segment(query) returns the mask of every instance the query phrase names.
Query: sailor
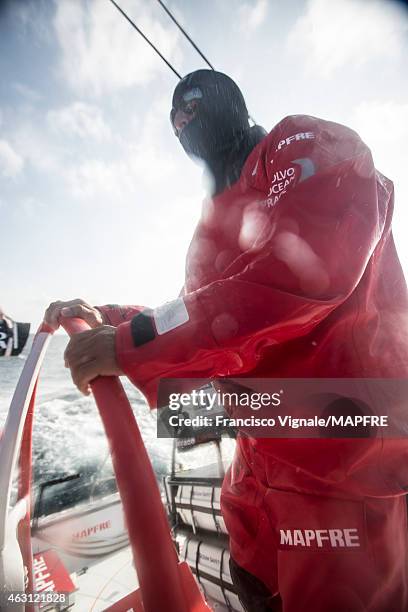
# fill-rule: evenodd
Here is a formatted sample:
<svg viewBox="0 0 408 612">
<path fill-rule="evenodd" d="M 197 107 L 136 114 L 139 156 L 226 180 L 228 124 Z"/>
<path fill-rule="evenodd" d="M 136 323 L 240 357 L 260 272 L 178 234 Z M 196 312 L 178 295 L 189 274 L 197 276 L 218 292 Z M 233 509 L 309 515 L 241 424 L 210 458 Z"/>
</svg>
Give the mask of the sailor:
<svg viewBox="0 0 408 612">
<path fill-rule="evenodd" d="M 177 299 L 156 309 L 112 305 L 96 308 L 81 300 L 51 303 L 44 318 L 55 329 L 63 317 L 81 316 L 93 329 L 73 337 L 64 355 L 75 383 L 84 394 L 89 392 L 89 382 L 98 375 L 125 374 L 144 393 L 151 407 L 157 406 L 157 387 L 161 377 L 182 378 L 246 377 L 257 378 L 408 378 L 408 308 L 406 286 L 391 232 L 394 192 L 392 182 L 375 170 L 370 150 L 354 131 L 336 123 L 304 115 L 287 116 L 267 134 L 260 126 L 251 126 L 245 101 L 237 85 L 226 74 L 200 69 L 181 80 L 175 89 L 170 116 L 173 130 L 187 154 L 204 162 L 212 179 L 212 188 L 187 254 L 185 288 Z M 232 575 L 245 610 L 383 612 L 408 610 L 407 541 L 405 494 L 408 486 L 406 441 L 402 435 L 386 442 L 353 438 L 275 439 L 238 436 L 235 458 L 223 484 L 222 509 L 230 537 Z"/>
</svg>

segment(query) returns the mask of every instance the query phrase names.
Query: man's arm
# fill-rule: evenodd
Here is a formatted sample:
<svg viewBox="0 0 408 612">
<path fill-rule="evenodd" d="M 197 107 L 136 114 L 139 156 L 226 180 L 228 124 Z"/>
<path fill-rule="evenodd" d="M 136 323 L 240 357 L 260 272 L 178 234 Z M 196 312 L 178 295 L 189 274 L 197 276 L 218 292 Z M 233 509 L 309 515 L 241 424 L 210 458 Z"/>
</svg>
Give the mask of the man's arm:
<svg viewBox="0 0 408 612">
<path fill-rule="evenodd" d="M 79 318 L 87 322 L 91 329 L 76 335 L 71 339 L 66 349 L 64 356 L 66 367 L 70 367 L 73 381 L 84 394 L 90 394 L 89 382 L 99 375 L 110 375 L 119 376 L 123 373 L 117 363 L 115 352 L 115 327 L 143 310 L 141 306 L 121 306 L 111 305 L 96 307 L 91 305 L 81 298 L 65 301 L 57 301 L 50 304 L 44 315 L 44 322 L 53 329 L 56 330 L 64 319 L 74 317 Z"/>
<path fill-rule="evenodd" d="M 134 316 L 146 308 L 143 306 L 130 305 L 126 305 L 108 304 L 110 305 L 98 306 L 94 307 L 101 313 L 105 323 L 116 327 L 126 321 L 128 321 Z"/>
<path fill-rule="evenodd" d="M 262 217 L 262 223 L 246 251 L 230 265 L 223 278 L 156 310 L 147 310 L 118 326 L 116 336 L 116 358 L 121 369 L 146 396 L 152 408 L 156 405 L 158 380 L 163 377 L 208 377 L 244 373 L 254 366 L 261 351 L 265 346 L 285 342 L 308 333 L 345 300 L 358 284 L 383 229 L 386 214 L 378 209 L 376 175 L 370 152 L 355 132 L 339 125 L 307 117 L 289 117 L 278 125 L 267 138 L 251 187 L 259 192 L 252 206 Z"/>
<path fill-rule="evenodd" d="M 58 328 L 62 319 L 76 317 L 84 320 L 91 328 L 95 328 L 105 324 L 116 327 L 125 321 L 130 319 L 145 308 L 141 306 L 123 306 L 115 305 L 93 306 L 81 298 L 65 301 L 56 301 L 50 304 L 45 313 L 44 317 L 44 321 L 54 329 Z"/>
</svg>

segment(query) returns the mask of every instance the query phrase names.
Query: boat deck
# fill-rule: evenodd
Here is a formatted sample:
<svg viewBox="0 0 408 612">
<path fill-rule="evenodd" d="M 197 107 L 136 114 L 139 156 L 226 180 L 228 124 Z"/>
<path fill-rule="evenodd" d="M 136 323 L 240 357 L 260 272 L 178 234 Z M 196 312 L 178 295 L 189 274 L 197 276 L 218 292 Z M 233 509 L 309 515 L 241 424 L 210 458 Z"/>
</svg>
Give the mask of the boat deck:
<svg viewBox="0 0 408 612">
<path fill-rule="evenodd" d="M 70 609 L 74 612 L 100 612 L 135 590 L 138 585 L 138 579 L 133 564 L 132 552 L 129 546 L 92 567 L 83 574 L 74 576 L 74 581 L 79 590 L 75 594 L 75 605 Z"/>
</svg>

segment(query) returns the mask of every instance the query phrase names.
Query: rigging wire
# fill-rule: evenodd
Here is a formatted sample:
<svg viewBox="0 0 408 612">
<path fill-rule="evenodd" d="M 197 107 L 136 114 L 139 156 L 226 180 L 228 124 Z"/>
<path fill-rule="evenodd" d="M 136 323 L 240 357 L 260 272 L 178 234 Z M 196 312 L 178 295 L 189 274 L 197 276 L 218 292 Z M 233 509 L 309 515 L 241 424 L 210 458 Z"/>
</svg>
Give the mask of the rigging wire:
<svg viewBox="0 0 408 612">
<path fill-rule="evenodd" d="M 184 29 L 171 12 L 166 6 L 162 0 L 157 0 L 157 1 L 171 19 L 183 34 L 197 52 L 210 68 L 215 71 L 214 67 L 200 49 L 195 43 L 189 35 Z M 257 124 L 254 118 L 248 113 L 248 117 L 253 123 L 255 125 Z"/>
<path fill-rule="evenodd" d="M 157 54 L 181 81 L 182 77 L 172 65 L 149 39 L 114 0 L 110 0 L 110 1 L 122 15 Z M 213 66 L 192 39 L 176 19 L 171 12 L 165 5 L 162 0 L 157 0 L 159 4 L 180 30 L 196 51 L 212 70 L 216 70 Z M 256 122 L 251 115 L 248 115 L 250 120 L 256 125 Z"/>
<path fill-rule="evenodd" d="M 153 49 L 166 64 L 181 81 L 182 77 L 171 64 L 163 55 L 157 48 L 149 39 L 121 8 L 114 0 L 109 0 L 123 16 L 133 27 L 139 34 Z"/>
<path fill-rule="evenodd" d="M 212 70 L 215 70 L 214 66 L 213 66 L 188 34 L 176 19 L 171 12 L 165 5 L 162 0 L 157 0 L 160 5 L 190 43 L 197 52 Z"/>
</svg>

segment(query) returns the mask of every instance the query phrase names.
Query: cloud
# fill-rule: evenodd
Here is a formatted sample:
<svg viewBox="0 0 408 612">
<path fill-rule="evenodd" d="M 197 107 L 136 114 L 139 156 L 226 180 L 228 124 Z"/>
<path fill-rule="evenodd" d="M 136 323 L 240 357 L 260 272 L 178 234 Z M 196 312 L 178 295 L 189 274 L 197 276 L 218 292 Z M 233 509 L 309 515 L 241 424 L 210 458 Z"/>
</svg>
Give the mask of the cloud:
<svg viewBox="0 0 408 612">
<path fill-rule="evenodd" d="M 13 135 L 13 146 L 19 151 L 30 168 L 44 177 L 51 177 L 59 183 L 65 193 L 88 205 L 108 203 L 119 197 L 126 203 L 133 202 L 135 197 L 144 189 L 156 192 L 158 176 L 162 182 L 168 180 L 176 170 L 176 161 L 164 145 L 172 136 L 167 110 L 167 100 L 160 98 L 150 100 L 149 109 L 144 112 L 142 121 L 124 133 L 119 130 L 113 133 L 105 122 L 102 108 L 80 101 L 35 117 L 36 121 L 26 119 L 17 123 Z M 78 140 L 68 140 L 69 136 L 78 137 Z M 86 140 L 85 147 L 82 139 Z"/>
<path fill-rule="evenodd" d="M 32 103 L 36 103 L 44 97 L 38 92 L 25 84 L 19 82 L 15 82 L 12 86 L 22 97 Z"/>
<path fill-rule="evenodd" d="M 6 178 L 13 178 L 17 176 L 22 170 L 24 165 L 24 161 L 22 157 L 15 151 L 8 141 L 4 140 L 0 140 L 0 173 Z"/>
<path fill-rule="evenodd" d="M 405 229 L 408 221 L 407 216 L 406 202 L 408 198 L 408 178 L 407 174 L 408 160 L 408 153 L 406 147 L 406 143 L 408 139 L 408 103 L 401 103 L 391 100 L 373 100 L 361 102 L 354 111 L 350 126 L 356 130 L 368 145 L 372 151 L 375 164 L 378 169 L 394 182 L 395 188 L 395 209 L 393 229 L 402 263 L 406 271 L 408 270 L 408 252 Z"/>
<path fill-rule="evenodd" d="M 41 44 L 45 43 L 49 43 L 52 39 L 51 35 L 52 33 L 49 22 L 48 15 L 49 4 L 48 0 L 25 0 L 18 2 L 14 1 L 10 1 L 13 17 L 17 20 L 17 24 L 21 33 L 28 38 L 34 35 L 35 41 Z"/>
<path fill-rule="evenodd" d="M 81 94 L 88 94 L 97 96 L 148 82 L 157 74 L 167 69 L 154 52 L 122 16 L 111 3 L 94 0 L 87 2 L 80 0 L 57 0 L 54 22 L 55 31 L 62 54 L 60 66 L 60 74 L 73 90 Z M 152 6 L 140 0 L 122 0 L 121 7 L 131 16 L 135 16 L 135 22 L 169 60 L 176 58 L 179 63 L 180 57 L 177 45 L 179 35 L 177 29 L 170 24 L 166 29 L 154 16 Z"/>
<path fill-rule="evenodd" d="M 392 100 L 384 101 L 375 100 L 361 102 L 354 111 L 350 124 L 359 134 L 372 150 L 374 161 L 377 168 L 395 182 L 398 201 L 398 193 L 408 198 L 408 180 L 407 176 L 408 156 L 406 149 L 406 143 L 408 139 L 408 103 L 399 103 Z"/>
<path fill-rule="evenodd" d="M 75 197 L 91 201 L 95 198 L 103 197 L 108 198 L 124 197 L 125 194 L 130 194 L 134 191 L 134 187 L 128 163 L 126 161 L 116 160 L 108 162 L 98 159 L 89 159 L 67 169 L 65 176 Z"/>
<path fill-rule="evenodd" d="M 117 136 L 115 154 L 108 159 L 101 159 L 97 157 L 81 160 L 70 166 L 64 173 L 75 196 L 84 199 L 97 197 L 102 199 L 111 198 L 119 195 L 123 198 L 133 198 L 143 188 L 151 189 L 156 192 L 158 176 L 161 182 L 172 176 L 176 169 L 176 162 L 163 146 L 163 136 L 171 130 L 168 119 L 167 106 L 167 100 L 161 99 L 151 100 L 149 110 L 145 112 L 142 122 L 132 136 L 127 135 L 126 140 Z"/>
<path fill-rule="evenodd" d="M 81 138 L 91 138 L 99 142 L 110 139 L 111 135 L 110 130 L 104 121 L 103 115 L 100 108 L 83 102 L 76 102 L 71 105 L 57 110 L 49 111 L 47 115 L 47 119 L 51 129 L 55 132 L 64 134 L 77 136 Z"/>
<path fill-rule="evenodd" d="M 238 27 L 239 31 L 247 35 L 252 34 L 266 19 L 268 8 L 268 0 L 257 0 L 256 3 L 245 3 L 238 9 Z"/>
<path fill-rule="evenodd" d="M 39 215 L 44 213 L 46 207 L 44 203 L 31 196 L 23 198 L 20 202 L 20 208 L 24 215 L 28 219 L 33 219 L 38 218 Z"/>
<path fill-rule="evenodd" d="M 36 121 L 20 121 L 13 135 L 13 140 L 26 161 L 36 170 L 42 173 L 60 173 L 63 166 L 64 142 L 57 145 L 52 142 L 41 118 Z"/>
<path fill-rule="evenodd" d="M 361 102 L 354 111 L 351 122 L 351 126 L 356 129 L 365 142 L 369 145 L 373 152 L 374 157 L 379 160 L 382 166 L 387 168 L 387 172 L 404 168 L 404 176 L 408 165 L 408 153 L 406 153 L 406 143 L 408 139 L 408 103 L 401 103 L 390 100 L 371 100 Z"/>
<path fill-rule="evenodd" d="M 408 26 L 405 13 L 394 2 L 381 0 L 331 0 L 309 0 L 305 14 L 300 17 L 289 34 L 287 41 L 288 48 L 306 60 L 306 70 L 327 77 L 335 70 L 347 64 L 360 66 L 371 60 L 379 58 L 396 58 L 401 52 Z"/>
<path fill-rule="evenodd" d="M 74 196 L 90 202 L 96 199 L 100 202 L 105 201 L 111 201 L 119 197 L 124 201 L 132 199 L 140 193 L 142 189 L 156 191 L 158 178 L 163 185 L 167 179 L 175 175 L 175 163 L 170 156 L 160 152 L 160 148 L 152 146 L 147 147 L 138 145 L 125 146 L 121 151 L 121 155 L 108 161 L 97 158 L 86 159 L 65 169 L 64 175 Z"/>
</svg>

